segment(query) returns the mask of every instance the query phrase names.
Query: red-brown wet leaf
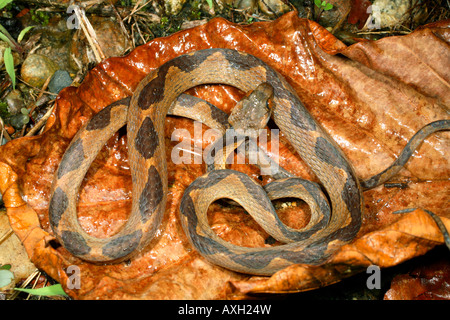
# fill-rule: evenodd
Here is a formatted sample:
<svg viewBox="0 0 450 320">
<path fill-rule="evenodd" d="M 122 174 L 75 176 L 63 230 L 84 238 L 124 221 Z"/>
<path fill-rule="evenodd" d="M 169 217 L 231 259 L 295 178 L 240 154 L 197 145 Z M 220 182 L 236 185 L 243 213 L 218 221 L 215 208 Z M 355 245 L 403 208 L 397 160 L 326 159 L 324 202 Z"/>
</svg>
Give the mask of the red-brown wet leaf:
<svg viewBox="0 0 450 320">
<path fill-rule="evenodd" d="M 71 139 L 83 123 L 108 104 L 131 94 L 141 79 L 150 71 L 178 55 L 210 47 L 232 48 L 256 55 L 286 77 L 308 109 L 343 149 L 359 176 L 364 179 L 383 170 L 392 162 L 415 132 L 429 122 L 440 119 L 448 119 L 449 95 L 449 44 L 448 22 L 433 25 L 402 37 L 393 37 L 373 42 L 366 42 L 347 47 L 316 23 L 299 18 L 292 11 L 275 21 L 244 26 L 236 25 L 219 18 L 199 27 L 183 31 L 166 38 L 157 39 L 136 49 L 125 57 L 105 60 L 90 72 L 80 87 L 64 89 L 57 98 L 56 106 L 43 134 L 35 137 L 16 139 L 0 148 L 0 187 L 12 227 L 23 243 L 31 259 L 37 266 L 62 284 L 69 295 L 78 299 L 198 299 L 243 298 L 258 292 L 294 292 L 320 287 L 340 280 L 364 269 L 371 264 L 388 267 L 422 254 L 443 242 L 443 237 L 433 220 L 421 209 L 405 215 L 392 214 L 397 210 L 414 207 L 427 208 L 440 216 L 446 226 L 450 228 L 449 193 L 449 133 L 442 132 L 428 138 L 393 181 L 402 183 L 403 188 L 383 186 L 364 192 L 365 204 L 362 228 L 353 242 L 340 248 L 325 265 L 318 266 L 294 265 L 270 277 L 254 277 L 225 270 L 207 262 L 189 245 L 178 219 L 178 205 L 185 188 L 205 170 L 203 165 L 178 165 L 168 162 L 169 192 L 165 219 L 157 238 L 128 263 L 99 266 L 76 259 L 53 241 L 48 221 L 48 206 L 51 181 L 60 160 Z M 110 139 L 86 175 L 79 197 L 79 221 L 89 234 L 109 237 L 123 225 L 129 214 L 131 186 L 125 134 L 121 131 Z M 212 207 L 210 217 L 211 226 L 225 239 L 246 246 L 266 246 L 267 234 L 241 210 Z M 226 86 L 203 86 L 189 91 L 229 112 L 243 93 Z M 281 133 L 280 164 L 301 177 L 316 180 L 309 168 L 297 156 Z M 192 142 L 204 147 L 207 143 L 196 135 L 191 120 L 167 117 L 166 121 L 167 159 L 177 142 L 169 140 L 175 128 L 187 128 L 191 134 Z M 297 211 L 291 208 L 281 210 L 281 217 L 288 225 L 299 226 L 307 221 L 308 210 L 299 202 Z M 81 289 L 71 289 L 67 287 L 68 276 L 65 271 L 69 265 L 79 266 L 81 273 Z M 254 167 L 239 165 L 234 167 L 257 179 L 258 173 Z"/>
<path fill-rule="evenodd" d="M 368 13 L 368 8 L 372 5 L 371 1 L 367 0 L 352 0 L 351 3 L 351 10 L 348 17 L 348 22 L 352 24 L 357 24 L 358 22 L 358 28 L 361 29 L 364 25 L 369 17 L 370 13 Z"/>
<path fill-rule="evenodd" d="M 395 276 L 391 284 L 391 288 L 386 293 L 384 297 L 385 300 L 450 300 L 450 264 L 447 259 L 443 259 L 440 261 L 436 261 L 429 265 L 418 267 L 408 273 Z"/>
</svg>

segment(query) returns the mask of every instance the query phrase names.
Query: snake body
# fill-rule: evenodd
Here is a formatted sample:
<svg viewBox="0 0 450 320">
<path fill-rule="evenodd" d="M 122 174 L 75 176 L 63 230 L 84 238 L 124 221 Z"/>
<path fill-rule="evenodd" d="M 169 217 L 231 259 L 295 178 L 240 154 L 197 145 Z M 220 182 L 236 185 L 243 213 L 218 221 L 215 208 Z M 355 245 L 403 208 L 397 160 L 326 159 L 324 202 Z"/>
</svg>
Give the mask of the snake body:
<svg viewBox="0 0 450 320">
<path fill-rule="evenodd" d="M 313 118 L 303 105 L 295 92 L 283 77 L 259 59 L 251 55 L 228 49 L 206 49 L 174 58 L 149 74 L 140 82 L 132 96 L 112 104 L 95 115 L 74 137 L 63 157 L 54 178 L 49 209 L 50 222 L 56 237 L 70 253 L 82 259 L 95 262 L 111 262 L 122 261 L 145 247 L 155 236 L 164 214 L 168 192 L 167 169 L 164 136 L 164 121 L 174 102 L 183 92 L 197 85 L 216 83 L 231 85 L 247 92 L 262 83 L 268 83 L 273 89 L 273 119 L 298 153 L 318 177 L 327 195 L 326 197 L 317 184 L 297 178 L 280 179 L 262 187 L 243 173 L 227 169 L 213 170 L 195 180 L 186 190 L 180 204 L 180 218 L 183 228 L 194 247 L 209 260 L 222 266 L 236 271 L 255 274 L 271 274 L 289 265 L 297 263 L 319 264 L 323 262 L 337 249 L 354 238 L 360 227 L 362 210 L 362 189 L 353 169 L 339 147 Z M 76 212 L 77 193 L 86 172 L 99 151 L 110 137 L 127 123 L 129 161 L 132 177 L 132 206 L 128 221 L 118 233 L 109 238 L 97 238 L 89 235 L 79 225 Z M 206 212 L 210 203 L 225 196 L 241 204 L 272 237 L 287 244 L 268 248 L 244 248 L 225 242 L 212 231 L 208 224 Z M 277 216 L 270 200 L 291 196 L 302 197 L 311 207 L 311 221 L 303 230 L 296 230 L 284 225 Z M 226 115 L 211 108 L 204 121 L 216 122 L 226 129 Z M 192 114 L 188 109 L 186 115 Z"/>
</svg>

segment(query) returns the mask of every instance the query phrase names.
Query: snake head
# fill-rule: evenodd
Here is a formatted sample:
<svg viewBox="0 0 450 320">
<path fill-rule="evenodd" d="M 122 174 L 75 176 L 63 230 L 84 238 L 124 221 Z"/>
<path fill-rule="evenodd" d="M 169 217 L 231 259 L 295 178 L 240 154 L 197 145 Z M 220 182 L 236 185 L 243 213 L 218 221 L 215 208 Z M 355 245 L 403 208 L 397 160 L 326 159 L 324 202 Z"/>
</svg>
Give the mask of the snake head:
<svg viewBox="0 0 450 320">
<path fill-rule="evenodd" d="M 239 129 L 246 131 L 258 130 L 264 128 L 267 124 L 271 115 L 271 107 L 273 96 L 273 87 L 267 83 L 262 83 L 253 90 L 249 92 L 243 99 L 238 102 L 232 111 L 227 121 L 232 125 L 235 130 Z"/>
</svg>

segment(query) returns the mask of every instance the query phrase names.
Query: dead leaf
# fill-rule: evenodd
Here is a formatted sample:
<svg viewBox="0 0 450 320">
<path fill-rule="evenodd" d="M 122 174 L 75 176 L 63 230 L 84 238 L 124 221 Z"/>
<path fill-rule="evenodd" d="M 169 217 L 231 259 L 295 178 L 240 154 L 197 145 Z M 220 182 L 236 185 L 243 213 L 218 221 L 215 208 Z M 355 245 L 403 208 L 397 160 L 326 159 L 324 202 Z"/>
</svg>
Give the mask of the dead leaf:
<svg viewBox="0 0 450 320">
<path fill-rule="evenodd" d="M 3 287 L 1 291 L 14 288 L 17 283 L 25 279 L 33 273 L 37 269 L 29 259 L 25 250 L 16 234 L 14 234 L 5 211 L 0 211 L 0 266 L 9 264 L 11 267 L 10 271 L 14 273 L 14 279 L 7 287 Z"/>
<path fill-rule="evenodd" d="M 429 122 L 440 119 L 448 119 L 448 56 L 448 23 L 437 24 L 403 37 L 393 37 L 374 42 L 366 42 L 347 47 L 314 22 L 299 18 L 293 11 L 273 22 L 236 25 L 219 18 L 192 29 L 184 30 L 166 38 L 156 39 L 136 49 L 126 57 L 107 59 L 92 70 L 78 88 L 66 88 L 59 94 L 54 111 L 42 135 L 13 140 L 0 148 L 0 190 L 3 195 L 12 227 L 23 243 L 32 262 L 60 283 L 71 297 L 78 299 L 201 299 L 244 298 L 256 293 L 301 291 L 324 286 L 361 271 L 372 263 L 387 268 L 422 254 L 443 242 L 443 237 L 433 220 L 422 210 L 403 215 L 391 214 L 398 209 L 422 207 L 437 213 L 450 229 L 449 192 L 449 133 L 438 133 L 427 139 L 404 168 L 394 179 L 403 188 L 383 186 L 364 192 L 365 208 L 362 228 L 354 241 L 342 247 L 326 264 L 319 266 L 294 265 L 270 277 L 253 277 L 228 271 L 208 263 L 189 245 L 178 220 L 178 205 L 185 188 L 204 171 L 204 165 L 175 165 L 169 160 L 169 192 L 165 219 L 158 236 L 150 245 L 127 263 L 99 266 L 75 258 L 53 240 L 48 221 L 48 205 L 52 177 L 65 150 L 80 126 L 108 104 L 131 94 L 138 83 L 148 72 L 181 54 L 211 47 L 234 48 L 257 56 L 281 73 L 292 85 L 308 109 L 343 149 L 359 176 L 364 179 L 381 171 L 392 162 L 415 132 Z M 125 132 L 121 131 L 110 139 L 95 161 L 86 176 L 79 196 L 79 222 L 93 236 L 110 236 L 122 226 L 128 217 L 131 194 L 131 187 Z M 233 212 L 215 207 L 210 209 L 210 223 L 227 241 L 249 246 L 265 245 L 267 235 L 240 210 Z M 229 112 L 242 93 L 231 87 L 207 85 L 189 91 Z M 301 177 L 317 180 L 281 135 L 280 164 Z M 165 134 L 169 138 L 175 127 L 189 129 L 194 144 L 206 144 L 194 135 L 192 121 L 167 117 Z M 67 287 L 68 276 L 64 270 L 75 264 L 81 271 L 81 289 L 71 289 Z M 308 210 L 299 204 L 299 210 L 282 213 L 287 224 L 307 217 Z M 255 168 L 241 165 L 236 167 L 256 178 Z M 171 142 L 167 149 L 168 158 L 175 142 Z"/>
<path fill-rule="evenodd" d="M 351 3 L 351 10 L 349 14 L 348 21 L 348 22 L 352 24 L 357 24 L 358 22 L 358 28 L 361 29 L 365 24 L 370 14 L 369 12 L 368 14 L 368 9 L 372 4 L 372 2 L 368 0 L 352 0 Z"/>
<path fill-rule="evenodd" d="M 391 288 L 386 293 L 384 297 L 385 300 L 450 300 L 450 292 L 448 288 L 450 287 L 450 264 L 448 259 L 441 259 L 424 266 L 418 267 L 408 273 L 395 276 L 391 283 Z"/>
</svg>

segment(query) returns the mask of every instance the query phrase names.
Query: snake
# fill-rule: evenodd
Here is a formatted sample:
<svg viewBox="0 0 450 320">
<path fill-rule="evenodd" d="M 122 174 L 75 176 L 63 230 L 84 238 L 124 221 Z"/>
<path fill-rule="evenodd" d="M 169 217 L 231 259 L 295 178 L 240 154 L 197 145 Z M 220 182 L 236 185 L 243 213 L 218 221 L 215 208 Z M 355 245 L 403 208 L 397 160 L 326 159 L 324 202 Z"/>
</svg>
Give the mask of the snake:
<svg viewBox="0 0 450 320">
<path fill-rule="evenodd" d="M 132 95 L 111 104 L 100 111 L 81 127 L 70 143 L 63 156 L 53 179 L 49 207 L 49 221 L 55 237 L 74 256 L 93 263 L 115 263 L 123 261 L 144 250 L 156 236 L 164 215 L 167 200 L 168 180 L 165 147 L 164 125 L 166 114 L 177 114 L 175 104 L 184 105 L 178 108 L 181 114 L 191 118 L 194 113 L 191 108 L 197 103 L 186 98 L 185 91 L 202 84 L 226 84 L 248 93 L 261 86 L 266 92 L 266 83 L 273 90 L 269 96 L 271 117 L 301 158 L 306 162 L 321 184 L 291 176 L 283 177 L 263 186 L 242 172 L 224 168 L 210 170 L 196 179 L 186 188 L 179 205 L 179 218 L 183 229 L 194 248 L 210 262 L 228 269 L 249 274 L 270 275 L 291 265 L 300 263 L 315 265 L 323 263 L 339 248 L 353 240 L 360 228 L 363 209 L 363 188 L 352 166 L 338 145 L 307 110 L 296 93 L 283 76 L 253 55 L 232 49 L 214 48 L 187 53 L 170 60 L 151 72 L 140 81 Z M 132 199 L 130 215 L 124 226 L 115 234 L 108 238 L 99 238 L 88 234 L 80 225 L 76 213 L 78 191 L 86 173 L 98 153 L 110 137 L 126 124 L 127 128 L 128 155 L 132 180 Z M 225 241 L 216 234 L 208 224 L 207 211 L 210 204 L 221 198 L 228 198 L 238 203 L 275 239 L 284 244 L 268 247 L 241 247 Z M 303 229 L 294 229 L 284 224 L 278 217 L 271 201 L 286 197 L 300 197 L 310 206 L 311 216 L 309 223 Z M 198 115 L 206 125 L 229 129 L 228 115 L 206 104 L 205 111 Z M 407 157 L 405 154 L 400 162 L 368 183 L 365 187 L 372 187 L 389 178 L 390 172 L 397 172 Z M 449 120 L 433 123 L 426 127 L 426 134 L 449 128 Z"/>
</svg>

